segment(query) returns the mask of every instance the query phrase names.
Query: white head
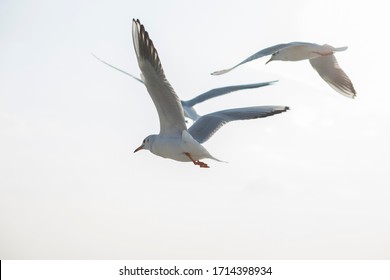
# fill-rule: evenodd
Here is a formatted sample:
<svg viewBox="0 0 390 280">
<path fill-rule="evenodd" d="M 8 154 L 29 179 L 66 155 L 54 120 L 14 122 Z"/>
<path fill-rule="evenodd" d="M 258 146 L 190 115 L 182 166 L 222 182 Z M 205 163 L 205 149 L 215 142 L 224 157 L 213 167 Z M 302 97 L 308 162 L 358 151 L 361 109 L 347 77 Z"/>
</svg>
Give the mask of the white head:
<svg viewBox="0 0 390 280">
<path fill-rule="evenodd" d="M 152 147 L 157 135 L 150 135 L 145 138 L 140 146 L 136 149 L 135 149 L 134 153 L 139 151 L 143 149 L 151 151 L 152 149 Z"/>
</svg>

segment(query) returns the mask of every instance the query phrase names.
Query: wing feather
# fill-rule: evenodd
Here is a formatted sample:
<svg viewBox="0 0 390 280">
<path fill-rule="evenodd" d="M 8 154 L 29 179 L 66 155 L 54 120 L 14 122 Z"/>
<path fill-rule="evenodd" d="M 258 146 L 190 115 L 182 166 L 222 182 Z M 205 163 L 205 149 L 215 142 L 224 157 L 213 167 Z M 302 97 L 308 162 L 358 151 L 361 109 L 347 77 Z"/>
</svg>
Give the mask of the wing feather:
<svg viewBox="0 0 390 280">
<path fill-rule="evenodd" d="M 224 125 L 229 122 L 233 121 L 254 119 L 266 117 L 284 112 L 288 110 L 289 108 L 285 106 L 256 106 L 252 107 L 240 108 L 224 110 L 205 115 L 200 118 L 189 128 L 189 132 L 195 140 L 196 140 L 200 143 L 204 143 Z"/>
<path fill-rule="evenodd" d="M 213 98 L 230 93 L 231 92 L 247 89 L 250 89 L 262 87 L 270 85 L 278 81 L 269 81 L 271 82 L 266 82 L 249 84 L 237 85 L 218 88 L 213 89 L 206 92 L 197 96 L 190 100 L 186 101 L 181 101 L 187 106 L 193 106 L 197 104 L 207 100 Z"/>
<path fill-rule="evenodd" d="M 334 55 L 328 55 L 326 56 L 321 56 L 316 58 L 310 59 L 310 63 L 312 66 L 325 81 L 335 90 L 341 94 L 348 97 L 353 98 L 356 96 L 356 92 L 351 81 L 344 71 L 340 67 Z"/>
<path fill-rule="evenodd" d="M 152 98 L 158 113 L 160 122 L 160 134 L 181 134 L 186 128 L 183 110 L 179 99 L 166 77 L 163 70 L 157 51 L 154 46 L 152 41 L 149 36 L 144 27 L 139 20 L 133 20 L 132 32 L 133 38 L 133 42 L 139 66 L 143 76 L 143 80 L 151 98 Z"/>
<path fill-rule="evenodd" d="M 230 68 L 213 72 L 211 75 L 219 75 L 227 73 L 241 65 L 251 61 L 265 56 L 270 55 L 282 49 L 293 46 L 300 45 L 308 45 L 311 43 L 299 42 L 290 42 L 292 43 L 287 43 L 279 44 L 263 49 L 252 55 L 247 58 L 238 64 Z"/>
</svg>

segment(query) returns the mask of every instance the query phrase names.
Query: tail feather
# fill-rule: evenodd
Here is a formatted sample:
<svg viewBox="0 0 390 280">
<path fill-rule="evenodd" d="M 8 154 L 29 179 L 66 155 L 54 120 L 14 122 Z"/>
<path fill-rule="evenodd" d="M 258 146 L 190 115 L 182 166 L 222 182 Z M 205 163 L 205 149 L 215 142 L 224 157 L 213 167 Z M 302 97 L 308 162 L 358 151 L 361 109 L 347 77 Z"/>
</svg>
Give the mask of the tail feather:
<svg viewBox="0 0 390 280">
<path fill-rule="evenodd" d="M 344 51 L 348 49 L 348 48 L 349 47 L 346 46 L 342 47 L 334 48 L 335 53 L 336 52 L 340 51 Z"/>
<path fill-rule="evenodd" d="M 330 45 L 326 44 L 323 45 L 323 46 L 334 52 L 344 51 L 348 49 L 348 47 L 346 46 L 336 48 Z"/>
</svg>

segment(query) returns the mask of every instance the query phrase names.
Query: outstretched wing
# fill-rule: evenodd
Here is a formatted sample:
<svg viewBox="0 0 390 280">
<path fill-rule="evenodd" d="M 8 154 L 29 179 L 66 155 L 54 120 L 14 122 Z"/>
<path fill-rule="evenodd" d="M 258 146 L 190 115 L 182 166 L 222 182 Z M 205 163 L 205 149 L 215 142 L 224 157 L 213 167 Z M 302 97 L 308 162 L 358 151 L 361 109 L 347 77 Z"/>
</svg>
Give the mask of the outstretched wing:
<svg viewBox="0 0 390 280">
<path fill-rule="evenodd" d="M 248 107 L 224 110 L 205 115 L 200 118 L 189 128 L 189 132 L 195 140 L 196 140 L 200 143 L 204 143 L 225 124 L 232 121 L 254 119 L 266 117 L 284 112 L 288 110 L 289 108 L 285 106 L 256 106 L 252 107 Z"/>
<path fill-rule="evenodd" d="M 234 66 L 230 68 L 213 72 L 211 75 L 219 75 L 224 74 L 231 71 L 232 70 L 241 65 L 251 61 L 265 56 L 270 55 L 281 49 L 291 45 L 291 43 L 286 43 L 284 44 L 280 44 L 276 45 L 263 49 L 247 58 L 241 62 Z"/>
<path fill-rule="evenodd" d="M 351 81 L 344 71 L 340 67 L 334 55 L 328 55 L 326 56 L 320 56 L 316 58 L 310 59 L 310 63 L 312 66 L 325 81 L 335 90 L 341 94 L 347 97 L 353 98 L 356 96 L 356 92 Z"/>
<path fill-rule="evenodd" d="M 166 78 L 157 52 L 143 25 L 137 20 L 133 20 L 132 31 L 134 48 L 136 53 L 139 66 L 143 75 L 143 80 L 151 98 L 152 98 L 158 113 L 160 121 L 160 134 L 168 134 L 172 135 L 176 134 L 181 135 L 183 130 L 186 130 L 183 110 L 179 99 L 172 87 Z"/>
<path fill-rule="evenodd" d="M 255 83 L 251 84 L 237 85 L 218 88 L 213 89 L 201 94 L 190 100 L 186 101 L 182 101 L 182 103 L 189 107 L 191 106 L 191 107 L 206 100 L 213 98 L 230 93 L 231 92 L 247 89 L 250 89 L 262 87 L 270 85 L 278 81 L 271 81 L 269 82 Z"/>
<path fill-rule="evenodd" d="M 92 55 L 93 56 L 98 60 L 108 66 L 128 76 L 129 76 L 143 84 L 145 83 L 139 78 L 121 69 L 117 67 L 112 65 L 96 56 L 95 54 L 91 53 Z"/>
</svg>

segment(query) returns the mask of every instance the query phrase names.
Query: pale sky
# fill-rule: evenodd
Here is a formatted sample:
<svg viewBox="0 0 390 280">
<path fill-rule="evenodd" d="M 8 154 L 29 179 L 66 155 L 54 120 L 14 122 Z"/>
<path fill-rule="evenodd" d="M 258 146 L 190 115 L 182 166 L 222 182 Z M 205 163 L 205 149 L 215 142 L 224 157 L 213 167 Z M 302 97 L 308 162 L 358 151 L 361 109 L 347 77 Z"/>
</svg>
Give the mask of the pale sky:
<svg viewBox="0 0 390 280">
<path fill-rule="evenodd" d="M 390 259 L 390 181 L 389 177 L 390 137 L 390 97 L 386 84 L 390 59 L 388 51 L 388 14 L 383 1 L 298 1 L 44 1 L 1 0 L 0 8 L 0 259 Z M 278 80 L 274 86 L 239 92 L 203 103 L 195 108 L 202 114 L 229 108 L 264 105 L 287 105 L 291 111 L 268 118 L 227 124 L 204 145 L 210 153 L 228 163 L 205 160 L 212 168 L 201 169 L 194 165 L 161 158 L 146 151 L 132 154 L 148 134 L 158 133 L 159 125 L 155 108 L 143 85 L 104 65 L 91 56 L 91 52 L 135 75 L 140 74 L 132 43 L 130 21 L 138 17 L 154 41 L 167 77 L 181 99 L 189 99 L 214 87 Z M 292 41 L 301 41 L 350 47 L 346 51 L 335 54 L 339 63 L 351 79 L 357 92 L 357 98 L 353 100 L 338 94 L 323 81 L 307 62 L 274 62 L 264 65 L 268 58 L 256 60 L 222 76 L 211 76 L 210 72 L 234 65 L 262 48 Z"/>
</svg>

